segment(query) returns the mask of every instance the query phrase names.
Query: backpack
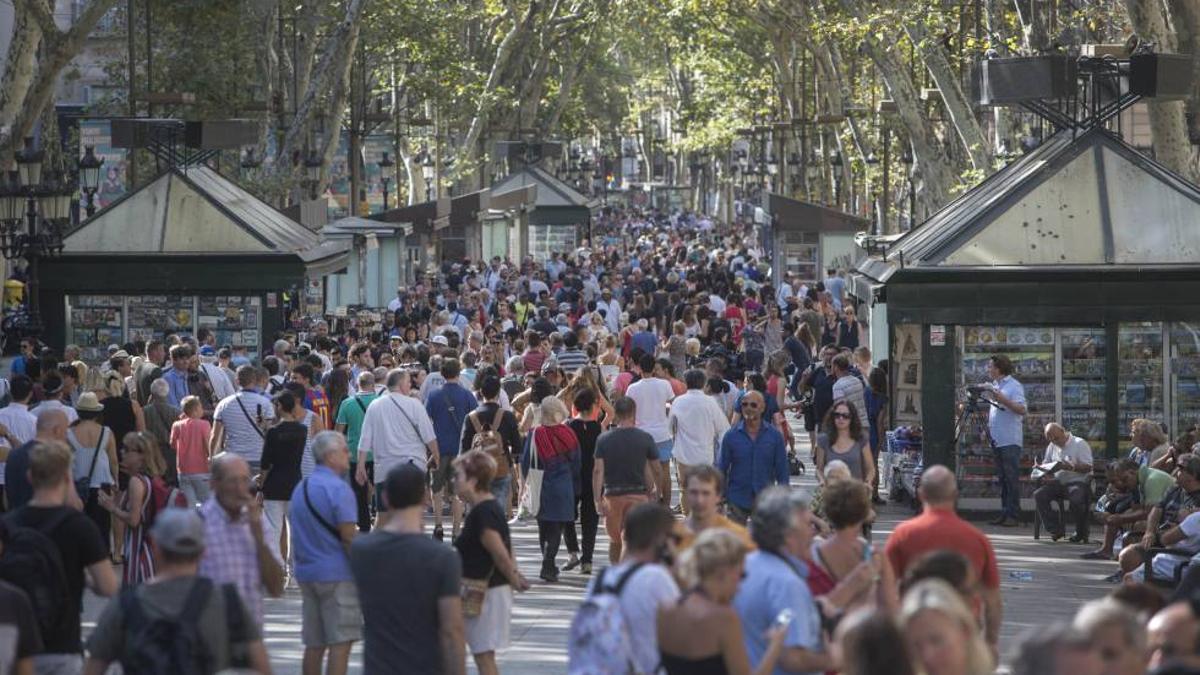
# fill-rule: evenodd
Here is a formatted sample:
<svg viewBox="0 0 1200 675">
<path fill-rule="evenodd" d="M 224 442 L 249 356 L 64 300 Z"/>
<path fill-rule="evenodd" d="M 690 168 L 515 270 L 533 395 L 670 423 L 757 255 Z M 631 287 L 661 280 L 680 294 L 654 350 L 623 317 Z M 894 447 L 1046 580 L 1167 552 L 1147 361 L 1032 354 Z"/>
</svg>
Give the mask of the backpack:
<svg viewBox="0 0 1200 675">
<path fill-rule="evenodd" d="M 626 583 L 639 571 L 644 563 L 637 563 L 619 579 L 614 587 L 608 588 L 604 584 L 606 574 L 611 568 L 604 569 L 597 579 L 592 593 L 583 600 L 571 623 L 568 642 L 568 675 L 606 675 L 614 673 L 634 673 L 633 640 L 619 604 L 620 595 Z"/>
<path fill-rule="evenodd" d="M 495 417 L 491 424 L 485 429 L 479 419 L 479 411 L 472 412 L 468 417 L 475 433 L 471 443 L 470 449 L 484 451 L 496 461 L 497 467 L 495 477 L 502 478 L 509 475 L 509 459 L 505 450 L 503 440 L 498 430 L 503 418 L 503 409 L 498 407 Z"/>
<path fill-rule="evenodd" d="M 177 487 L 167 484 L 161 476 L 152 477 L 150 485 L 152 499 L 151 502 L 152 506 L 147 525 L 152 525 L 157 515 L 168 508 L 187 508 L 191 506 L 185 493 Z"/>
<path fill-rule="evenodd" d="M 124 648 L 120 661 L 126 675 L 199 675 L 214 672 L 213 656 L 205 645 L 198 626 L 198 620 L 204 607 L 213 594 L 214 583 L 206 578 L 197 576 L 178 616 L 174 618 L 148 616 L 136 596 L 137 587 L 126 587 L 119 597 L 125 631 Z M 235 617 L 234 610 L 241 611 L 233 586 L 225 585 L 226 621 L 235 620 L 229 627 L 230 640 L 241 639 L 235 634 L 241 621 Z"/>
<path fill-rule="evenodd" d="M 53 635 L 61 630 L 69 598 L 69 588 L 61 552 L 49 535 L 71 515 L 71 511 L 64 509 L 55 516 L 37 528 L 19 526 L 11 515 L 8 521 L 9 535 L 0 554 L 0 578 L 22 589 L 30 599 L 37 623 L 43 636 Z"/>
</svg>

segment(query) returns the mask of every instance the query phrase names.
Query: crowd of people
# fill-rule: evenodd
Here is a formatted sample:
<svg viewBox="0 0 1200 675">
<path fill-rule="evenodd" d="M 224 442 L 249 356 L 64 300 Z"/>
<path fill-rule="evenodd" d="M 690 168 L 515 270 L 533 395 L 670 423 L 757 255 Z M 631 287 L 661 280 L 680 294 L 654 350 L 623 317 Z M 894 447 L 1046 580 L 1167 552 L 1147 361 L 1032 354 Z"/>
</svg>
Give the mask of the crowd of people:
<svg viewBox="0 0 1200 675">
<path fill-rule="evenodd" d="M 888 423 L 888 363 L 874 363 L 841 271 L 814 282 L 769 267 L 751 226 L 617 211 L 593 224 L 594 241 L 542 261 L 447 261 L 390 300 L 385 325 L 367 331 L 317 321 L 306 334 L 282 333 L 257 358 L 217 342 L 208 330 L 113 346 L 103 364 L 84 364 L 73 345 L 58 353 L 27 339 L 12 368 L 0 417 L 4 518 L 0 523 L 0 626 L 0 673 L 101 673 L 118 661 L 130 673 L 210 673 L 233 667 L 271 672 L 264 636 L 265 598 L 299 594 L 304 674 L 346 673 L 353 644 L 362 640 L 365 672 L 464 673 L 469 657 L 483 674 L 500 672 L 497 654 L 509 647 L 516 595 L 569 574 L 591 579 L 562 650 L 578 673 L 807 673 L 973 675 L 994 671 L 1003 615 L 995 553 L 987 536 L 957 516 L 955 475 L 940 465 L 928 467 L 919 481 L 924 513 L 902 524 L 877 548 L 870 533 L 879 497 L 879 455 Z M 1049 628 L 1017 651 L 1015 672 L 1134 675 L 1166 663 L 1199 661 L 1200 618 L 1187 602 L 1156 607 L 1131 574 L 1151 547 L 1191 538 L 1189 489 L 1200 495 L 1200 458 L 1154 449 L 1142 464 L 1112 468 L 1104 554 L 1117 549 L 1130 581 L 1109 599 L 1083 607 L 1073 624 Z M 542 561 L 536 573 L 517 564 L 511 539 L 517 528 L 536 529 Z M 1065 472 L 1086 473 L 1069 434 L 1057 426 L 1046 431 Z M 81 625 L 84 587 L 109 600 L 85 642 Z M 1071 481 L 1064 479 L 1037 500 L 1080 502 Z M 810 463 L 819 485 L 812 496 L 789 485 Z M 1141 508 L 1150 534 L 1174 524 L 1159 538 L 1130 541 Z M 1184 495 L 1157 503 L 1172 470 Z M 788 418 L 803 420 L 811 447 L 799 447 Z M 997 377 L 996 393 L 1018 407 L 1016 388 Z"/>
</svg>

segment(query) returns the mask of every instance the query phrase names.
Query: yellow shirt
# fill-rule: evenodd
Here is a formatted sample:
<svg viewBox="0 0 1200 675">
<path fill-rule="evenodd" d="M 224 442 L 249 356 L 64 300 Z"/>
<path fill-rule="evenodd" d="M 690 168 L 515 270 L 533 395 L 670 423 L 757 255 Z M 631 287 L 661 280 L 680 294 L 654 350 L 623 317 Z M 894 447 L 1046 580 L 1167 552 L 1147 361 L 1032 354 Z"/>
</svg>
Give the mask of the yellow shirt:
<svg viewBox="0 0 1200 675">
<path fill-rule="evenodd" d="M 735 523 L 722 515 L 718 515 L 713 527 L 728 530 L 737 536 L 751 550 L 756 550 L 756 546 L 750 536 L 747 529 Z M 691 547 L 700 532 L 693 532 L 687 525 L 685 521 L 678 521 L 676 525 L 676 533 L 678 540 L 676 548 L 679 553 Z"/>
</svg>

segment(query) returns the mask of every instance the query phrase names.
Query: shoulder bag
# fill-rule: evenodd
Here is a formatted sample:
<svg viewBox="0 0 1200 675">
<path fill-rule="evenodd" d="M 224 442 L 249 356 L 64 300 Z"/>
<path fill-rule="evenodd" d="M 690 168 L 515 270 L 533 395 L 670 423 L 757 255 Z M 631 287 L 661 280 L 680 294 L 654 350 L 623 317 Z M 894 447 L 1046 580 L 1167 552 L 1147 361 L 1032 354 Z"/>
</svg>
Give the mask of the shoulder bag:
<svg viewBox="0 0 1200 675">
<path fill-rule="evenodd" d="M 536 517 L 540 510 L 540 499 L 544 470 L 539 467 L 536 437 L 536 428 L 530 431 L 530 454 L 529 467 L 525 477 L 524 488 L 520 502 L 520 509 L 531 516 Z"/>
<path fill-rule="evenodd" d="M 88 499 L 90 488 L 90 483 L 92 479 L 97 465 L 98 457 L 105 439 L 106 431 L 102 426 L 94 452 L 86 478 L 76 479 L 76 491 L 81 500 L 86 503 Z"/>
</svg>

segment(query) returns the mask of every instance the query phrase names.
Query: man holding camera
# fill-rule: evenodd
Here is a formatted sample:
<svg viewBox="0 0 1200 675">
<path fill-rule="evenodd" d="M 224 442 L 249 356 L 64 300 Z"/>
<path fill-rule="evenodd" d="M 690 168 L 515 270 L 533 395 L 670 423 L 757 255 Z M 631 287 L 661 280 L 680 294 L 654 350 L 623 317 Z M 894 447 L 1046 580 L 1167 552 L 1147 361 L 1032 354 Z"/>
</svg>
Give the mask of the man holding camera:
<svg viewBox="0 0 1200 675">
<path fill-rule="evenodd" d="M 1023 385 L 1012 376 L 1012 363 L 1006 355 L 997 354 L 990 357 L 987 370 L 991 382 L 984 394 L 994 404 L 990 406 L 988 425 L 1001 491 L 1001 514 L 990 523 L 1011 528 L 1019 525 L 1020 502 L 1019 467 L 1021 451 L 1023 444 L 1023 418 L 1027 411 Z"/>
</svg>

